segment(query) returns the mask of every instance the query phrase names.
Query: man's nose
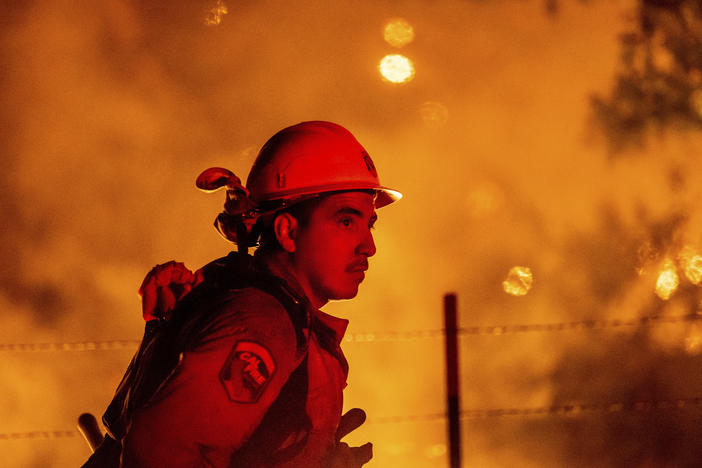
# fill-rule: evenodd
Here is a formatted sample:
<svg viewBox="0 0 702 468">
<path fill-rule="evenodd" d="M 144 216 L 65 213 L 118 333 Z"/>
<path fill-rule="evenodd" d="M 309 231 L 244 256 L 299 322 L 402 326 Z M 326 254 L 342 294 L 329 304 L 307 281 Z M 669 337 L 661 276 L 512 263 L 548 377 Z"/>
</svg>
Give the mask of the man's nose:
<svg viewBox="0 0 702 468">
<path fill-rule="evenodd" d="M 359 245 L 357 249 L 357 253 L 369 257 L 373 256 L 376 252 L 376 248 L 373 237 L 372 233 L 369 229 L 368 231 Z"/>
</svg>

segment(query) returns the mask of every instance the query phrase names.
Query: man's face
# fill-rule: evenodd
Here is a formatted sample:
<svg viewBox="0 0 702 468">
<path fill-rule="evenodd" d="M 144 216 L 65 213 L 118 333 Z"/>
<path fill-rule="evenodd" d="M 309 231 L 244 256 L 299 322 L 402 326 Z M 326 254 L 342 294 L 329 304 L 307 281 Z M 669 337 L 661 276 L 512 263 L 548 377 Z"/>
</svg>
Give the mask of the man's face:
<svg viewBox="0 0 702 468">
<path fill-rule="evenodd" d="M 368 267 L 368 258 L 374 255 L 376 251 L 371 230 L 377 218 L 374 208 L 374 195 L 364 192 L 344 192 L 325 196 L 312 211 L 307 224 L 298 226 L 293 257 L 293 265 L 299 281 L 314 306 L 319 307 L 331 299 L 349 299 L 355 297 Z"/>
</svg>

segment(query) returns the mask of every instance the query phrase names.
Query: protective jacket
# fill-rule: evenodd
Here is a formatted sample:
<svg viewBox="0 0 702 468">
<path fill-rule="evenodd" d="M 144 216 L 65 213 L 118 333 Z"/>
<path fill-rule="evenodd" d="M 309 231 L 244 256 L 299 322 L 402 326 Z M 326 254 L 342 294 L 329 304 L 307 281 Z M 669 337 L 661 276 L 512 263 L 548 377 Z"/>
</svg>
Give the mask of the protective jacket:
<svg viewBox="0 0 702 468">
<path fill-rule="evenodd" d="M 271 258 L 233 253 L 208 265 L 203 269 L 204 281 L 180 301 L 167 323 L 148 322 L 144 339 L 103 418 L 112 440 L 107 439 L 94 458 L 102 451 L 113 459 L 121 452 L 121 467 L 320 467 L 336 443 L 335 436 L 342 410 L 342 391 L 346 384 L 348 366 L 339 346 L 348 321 L 333 317 L 311 307 L 291 272 Z"/>
</svg>

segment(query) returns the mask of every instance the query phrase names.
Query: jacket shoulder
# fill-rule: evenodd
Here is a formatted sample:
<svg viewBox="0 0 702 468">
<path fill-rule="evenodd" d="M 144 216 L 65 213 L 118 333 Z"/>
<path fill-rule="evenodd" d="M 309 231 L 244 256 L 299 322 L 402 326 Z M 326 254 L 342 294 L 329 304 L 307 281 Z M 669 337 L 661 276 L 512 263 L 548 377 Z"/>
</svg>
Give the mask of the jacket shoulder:
<svg viewBox="0 0 702 468">
<path fill-rule="evenodd" d="M 199 332 L 193 347 L 198 347 L 210 342 L 224 338 L 231 335 L 237 335 L 258 342 L 285 344 L 284 348 L 296 354 L 302 352 L 304 347 L 300 346 L 298 335 L 299 331 L 294 324 L 291 314 L 279 300 L 270 294 L 254 287 L 248 287 L 240 289 L 228 291 L 213 305 L 210 313 L 212 318 Z"/>
<path fill-rule="evenodd" d="M 217 313 L 218 320 L 233 321 L 259 321 L 268 323 L 273 326 L 281 325 L 287 328 L 294 329 L 293 324 L 286 308 L 278 299 L 271 294 L 252 286 L 245 288 L 227 291 L 215 306 Z"/>
</svg>

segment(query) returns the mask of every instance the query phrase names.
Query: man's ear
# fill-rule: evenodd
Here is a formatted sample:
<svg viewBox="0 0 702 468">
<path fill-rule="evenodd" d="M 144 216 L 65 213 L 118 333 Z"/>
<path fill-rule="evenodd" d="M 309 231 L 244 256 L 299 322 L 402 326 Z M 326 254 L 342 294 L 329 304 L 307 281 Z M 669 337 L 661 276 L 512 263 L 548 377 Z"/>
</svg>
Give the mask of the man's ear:
<svg viewBox="0 0 702 468">
<path fill-rule="evenodd" d="M 295 242 L 298 224 L 297 219 L 288 213 L 282 213 L 277 215 L 274 221 L 274 231 L 278 242 L 284 250 L 290 253 L 295 252 L 296 248 Z"/>
</svg>

